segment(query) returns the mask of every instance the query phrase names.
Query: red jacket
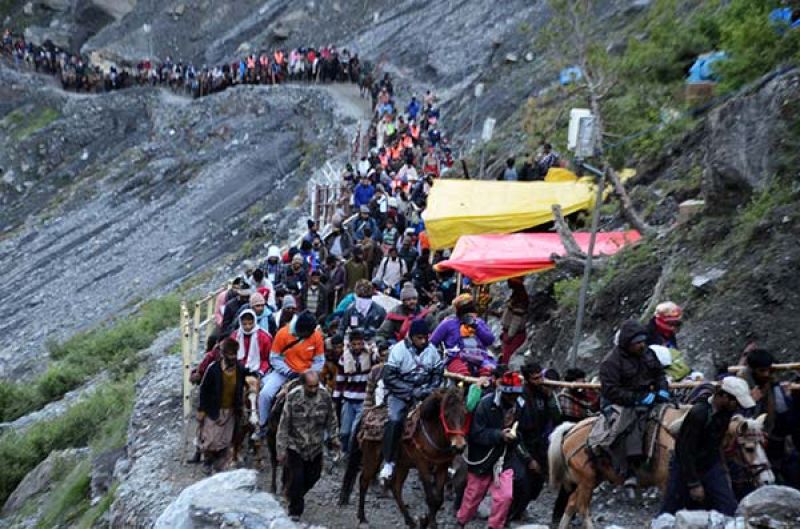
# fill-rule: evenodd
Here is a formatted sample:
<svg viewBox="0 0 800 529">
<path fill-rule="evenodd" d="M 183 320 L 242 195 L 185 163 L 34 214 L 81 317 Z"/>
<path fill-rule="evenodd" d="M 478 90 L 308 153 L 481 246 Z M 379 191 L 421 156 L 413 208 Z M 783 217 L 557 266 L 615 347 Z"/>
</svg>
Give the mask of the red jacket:
<svg viewBox="0 0 800 529">
<path fill-rule="evenodd" d="M 238 361 L 247 368 L 248 362 L 248 354 L 250 346 L 250 341 L 254 335 L 257 337 L 260 360 L 258 370 L 262 375 L 267 373 L 270 367 L 269 362 L 269 356 L 272 345 L 272 337 L 265 330 L 258 328 L 254 334 L 248 335 L 244 335 L 244 345 L 245 356 Z M 240 330 L 236 330 L 231 335 L 231 339 L 238 342 Z"/>
</svg>

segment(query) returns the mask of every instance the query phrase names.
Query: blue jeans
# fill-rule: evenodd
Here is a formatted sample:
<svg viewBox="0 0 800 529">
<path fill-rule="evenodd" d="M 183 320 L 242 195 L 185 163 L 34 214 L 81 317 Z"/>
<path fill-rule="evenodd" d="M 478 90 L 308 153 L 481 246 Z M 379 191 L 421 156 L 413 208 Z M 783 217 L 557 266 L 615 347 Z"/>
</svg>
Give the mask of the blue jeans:
<svg viewBox="0 0 800 529">
<path fill-rule="evenodd" d="M 674 514 L 679 510 L 686 508 L 704 508 L 713 509 L 728 516 L 734 516 L 738 505 L 733 493 L 728 476 L 723 469 L 721 462 L 717 460 L 706 472 L 699 476 L 700 481 L 705 491 L 705 505 L 698 506 L 690 497 L 686 479 L 683 479 L 675 456 L 673 456 L 670 465 L 670 471 L 665 500 L 660 512 Z"/>
<path fill-rule="evenodd" d="M 363 401 L 344 399 L 341 410 L 340 431 L 340 436 L 342 447 L 342 451 L 346 453 L 349 451 L 351 434 L 358 418 L 361 414 L 363 406 Z"/>
<path fill-rule="evenodd" d="M 275 397 L 284 383 L 289 379 L 287 377 L 273 370 L 268 373 L 262 380 L 262 386 L 258 398 L 259 421 L 261 426 L 265 426 L 269 418 L 270 410 Z"/>
</svg>

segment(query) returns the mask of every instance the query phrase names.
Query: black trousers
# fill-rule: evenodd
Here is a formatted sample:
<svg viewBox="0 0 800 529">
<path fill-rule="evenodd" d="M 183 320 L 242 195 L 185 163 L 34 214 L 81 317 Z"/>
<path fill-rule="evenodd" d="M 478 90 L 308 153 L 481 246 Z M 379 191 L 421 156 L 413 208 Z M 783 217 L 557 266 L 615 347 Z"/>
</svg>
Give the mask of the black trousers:
<svg viewBox="0 0 800 529">
<path fill-rule="evenodd" d="M 508 520 L 518 520 L 525 512 L 530 502 L 538 498 L 544 484 L 544 477 L 542 474 L 529 470 L 523 461 L 517 457 L 512 460 L 512 467 L 514 471 L 513 490 L 513 500 L 509 511 Z M 542 462 L 540 462 L 541 468 L 546 468 Z"/>
<path fill-rule="evenodd" d="M 320 478 L 322 470 L 322 452 L 313 459 L 309 461 L 304 460 L 299 454 L 290 449 L 287 452 L 287 457 L 286 468 L 288 472 L 289 481 L 288 490 L 288 497 L 289 501 L 288 510 L 290 516 L 301 516 L 304 510 L 304 497 L 313 487 Z"/>
</svg>

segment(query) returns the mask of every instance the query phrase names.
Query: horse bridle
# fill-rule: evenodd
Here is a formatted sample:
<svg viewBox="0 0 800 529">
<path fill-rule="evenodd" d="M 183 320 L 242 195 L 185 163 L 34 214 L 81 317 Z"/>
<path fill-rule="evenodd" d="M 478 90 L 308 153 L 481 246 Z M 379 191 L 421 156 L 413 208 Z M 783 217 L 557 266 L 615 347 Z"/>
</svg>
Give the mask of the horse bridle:
<svg viewBox="0 0 800 529">
<path fill-rule="evenodd" d="M 441 403 L 440 402 L 439 417 L 440 423 L 444 431 L 446 437 L 449 437 L 453 435 L 467 435 L 463 427 L 460 429 L 451 428 L 447 423 L 444 413 L 445 398 L 443 396 Z M 448 451 L 452 448 L 449 446 L 442 447 L 432 438 L 425 425 L 425 421 L 420 416 L 420 427 L 427 442 L 438 451 Z"/>
<path fill-rule="evenodd" d="M 735 456 L 741 459 L 741 462 L 745 464 L 739 465 L 746 471 L 746 478 L 742 479 L 731 479 L 737 483 L 755 483 L 759 475 L 764 472 L 770 470 L 770 465 L 768 460 L 764 463 L 753 465 L 746 464 L 746 460 L 742 455 L 743 444 L 738 435 L 734 435 L 732 446 L 733 450 L 726 450 L 730 453 L 735 452 Z M 751 433 L 745 434 L 741 437 L 752 438 L 756 445 L 763 445 L 764 436 L 762 432 L 756 433 Z"/>
</svg>

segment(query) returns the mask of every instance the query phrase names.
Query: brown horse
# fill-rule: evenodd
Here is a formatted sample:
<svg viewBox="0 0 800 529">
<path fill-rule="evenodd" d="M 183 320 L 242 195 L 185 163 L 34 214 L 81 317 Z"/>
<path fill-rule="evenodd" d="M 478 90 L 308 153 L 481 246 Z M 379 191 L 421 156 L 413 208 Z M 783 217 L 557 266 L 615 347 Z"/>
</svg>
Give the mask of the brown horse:
<svg viewBox="0 0 800 529">
<path fill-rule="evenodd" d="M 590 514 L 590 504 L 594 488 L 604 480 L 620 485 L 624 479 L 609 468 L 599 469 L 594 463 L 588 448 L 588 438 L 597 417 L 590 417 L 578 423 L 563 423 L 552 433 L 548 452 L 550 485 L 555 490 L 560 490 L 559 499 L 566 499 L 566 504 L 558 529 L 566 529 L 575 514 L 580 514 L 583 520 L 583 528 L 589 529 L 593 527 Z M 747 469 L 750 475 L 761 484 L 773 483 L 774 479 L 762 445 L 764 415 L 755 420 L 736 416 L 730 423 L 723 446 L 730 447 L 730 452 L 737 462 Z M 682 406 L 678 408 L 667 408 L 655 426 L 654 450 L 649 471 L 638 473 L 639 484 L 643 486 L 658 486 L 665 491 L 669 473 L 669 461 L 675 442 L 673 431 L 689 410 L 691 406 Z M 558 518 L 558 500 L 554 520 Z"/>
<path fill-rule="evenodd" d="M 443 502 L 444 488 L 448 475 L 448 469 L 456 454 L 462 451 L 466 446 L 465 433 L 466 410 L 462 390 L 456 386 L 448 389 L 438 389 L 425 399 L 414 413 L 419 413 L 419 422 L 412 436 L 403 439 L 391 486 L 394 497 L 408 527 L 414 528 L 418 525 L 402 499 L 402 489 L 410 468 L 417 468 L 424 490 L 429 514 L 420 518 L 420 527 L 437 527 L 436 515 Z M 367 490 L 377 473 L 382 460 L 382 442 L 364 439 L 361 446 L 363 465 L 361 472 L 358 511 L 358 522 L 366 525 L 365 504 Z"/>
</svg>

